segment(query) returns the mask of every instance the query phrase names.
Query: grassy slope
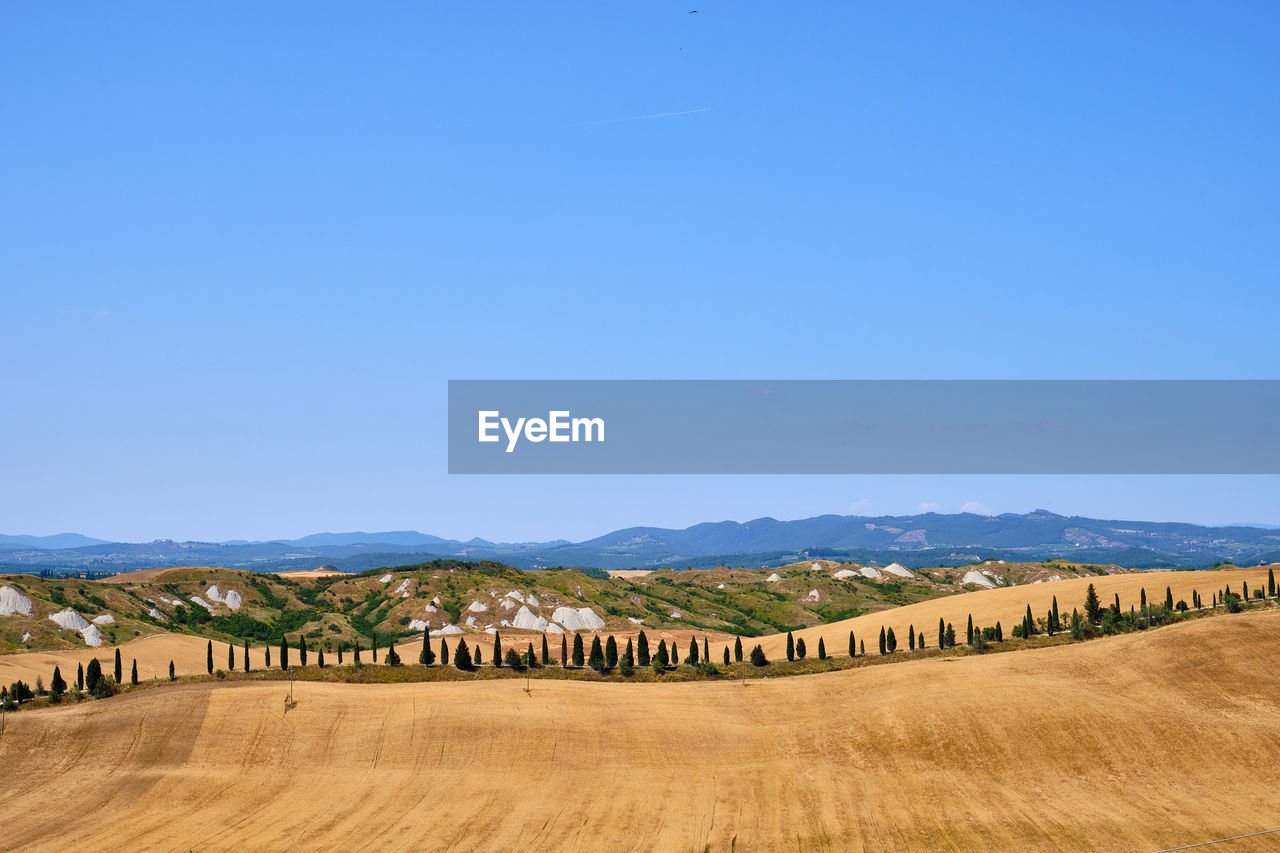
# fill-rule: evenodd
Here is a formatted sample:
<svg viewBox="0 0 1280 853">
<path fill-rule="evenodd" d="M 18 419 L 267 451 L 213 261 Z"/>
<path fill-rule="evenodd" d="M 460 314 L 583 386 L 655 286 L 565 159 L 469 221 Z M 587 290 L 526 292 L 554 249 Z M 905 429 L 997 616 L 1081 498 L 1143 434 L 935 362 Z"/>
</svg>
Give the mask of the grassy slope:
<svg viewBox="0 0 1280 853">
<path fill-rule="evenodd" d="M 1258 675 L 1280 652 L 1280 613 L 1266 611 L 1184 623 L 1151 632 L 1013 654 L 919 661 L 804 678 L 733 684 L 627 685 L 542 682 L 527 696 L 518 682 L 387 685 L 297 684 L 297 707 L 282 711 L 283 684 L 196 685 L 136 693 L 115 700 L 13 715 L 0 745 L 7 776 L 0 798 L 10 850 L 54 846 L 70 836 L 87 849 L 146 847 L 168 849 L 494 849 L 498 848 L 728 850 L 863 849 L 991 850 L 1156 849 L 1271 828 L 1280 767 L 1280 682 Z M 1275 837 L 1233 843 L 1232 850 L 1271 850 Z"/>
</svg>

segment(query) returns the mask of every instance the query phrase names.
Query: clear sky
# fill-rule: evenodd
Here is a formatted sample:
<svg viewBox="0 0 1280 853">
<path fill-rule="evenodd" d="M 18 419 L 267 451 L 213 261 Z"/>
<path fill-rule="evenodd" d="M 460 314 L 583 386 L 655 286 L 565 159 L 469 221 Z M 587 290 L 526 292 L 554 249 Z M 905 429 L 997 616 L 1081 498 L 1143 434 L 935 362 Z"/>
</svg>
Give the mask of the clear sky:
<svg viewBox="0 0 1280 853">
<path fill-rule="evenodd" d="M 449 477 L 445 472 L 444 411 L 447 378 L 1277 378 L 1276 320 L 1280 313 L 1280 7 L 1273 2 L 1093 3 L 597 2 L 585 3 L 3 4 L 0 21 L 0 532 L 43 534 L 71 530 L 110 539 L 286 537 L 324 530 L 412 528 L 447 536 L 509 539 L 585 538 L 620 526 L 839 513 L 1031 509 L 1116 517 L 1280 523 L 1280 478 L 894 477 Z"/>
</svg>

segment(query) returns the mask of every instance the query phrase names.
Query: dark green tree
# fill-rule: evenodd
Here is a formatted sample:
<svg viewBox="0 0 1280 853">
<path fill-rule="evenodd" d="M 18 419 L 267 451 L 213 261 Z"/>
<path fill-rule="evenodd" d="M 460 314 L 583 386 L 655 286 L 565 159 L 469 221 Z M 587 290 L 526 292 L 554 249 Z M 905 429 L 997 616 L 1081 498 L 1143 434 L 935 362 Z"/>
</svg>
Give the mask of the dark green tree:
<svg viewBox="0 0 1280 853">
<path fill-rule="evenodd" d="M 424 631 L 422 647 L 419 661 L 421 665 L 429 666 L 435 663 L 435 654 L 431 646 L 430 639 L 430 631 L 427 627 Z"/>
<path fill-rule="evenodd" d="M 1147 604 L 1147 598 L 1145 590 L 1145 587 L 1140 589 L 1140 600 L 1139 605 L 1140 609 L 1145 611 Z M 1117 599 L 1118 601 L 1118 594 Z"/>
<path fill-rule="evenodd" d="M 265 667 L 269 669 L 271 666 L 271 650 L 270 645 L 264 646 L 265 656 Z"/>
<path fill-rule="evenodd" d="M 661 639 L 657 651 L 654 656 L 652 664 L 654 668 L 659 670 L 664 669 L 670 664 L 670 659 L 665 640 Z"/>
<path fill-rule="evenodd" d="M 1071 633 L 1073 640 L 1079 640 L 1083 639 L 1083 622 L 1078 611 L 1073 608 L 1071 619 Z"/>
<path fill-rule="evenodd" d="M 280 659 L 279 664 L 282 671 L 289 669 L 288 656 L 289 658 L 289 646 L 286 638 L 282 633 L 280 641 L 279 656 Z"/>
<path fill-rule="evenodd" d="M 507 649 L 505 660 L 505 666 L 513 670 L 520 671 L 524 669 L 526 664 L 522 657 L 514 648 Z M 495 667 L 502 665 L 496 658 L 495 660 Z"/>
<path fill-rule="evenodd" d="M 1101 605 L 1094 586 L 1091 582 L 1087 587 L 1084 605 L 1085 611 L 1084 617 L 1092 624 L 1098 624 L 1101 620 Z"/>
<path fill-rule="evenodd" d="M 442 635 L 441 642 L 441 648 L 440 657 L 441 665 L 447 665 L 449 661 L 449 653 L 447 641 Z M 357 643 L 355 659 L 358 664 L 359 662 L 359 643 Z"/>
<path fill-rule="evenodd" d="M 1246 601 L 1249 599 L 1249 594 L 1247 581 L 1242 581 L 1242 599 Z"/>
<path fill-rule="evenodd" d="M 679 664 L 678 649 L 677 643 L 673 640 L 669 647 L 670 663 L 673 667 Z"/>
<path fill-rule="evenodd" d="M 887 650 L 890 654 L 896 651 L 897 640 L 893 628 L 891 627 L 887 629 L 886 644 Z"/>
<path fill-rule="evenodd" d="M 726 645 L 724 649 L 723 661 L 725 666 L 730 665 L 731 661 L 730 651 L 728 646 Z"/>
<path fill-rule="evenodd" d="M 539 666 L 538 659 L 534 650 L 533 644 L 529 641 L 524 658 L 524 664 L 529 668 L 535 668 Z"/>
<path fill-rule="evenodd" d="M 76 687 L 78 691 L 83 692 L 85 687 L 84 664 L 80 663 L 77 668 Z"/>
<path fill-rule="evenodd" d="M 826 653 L 824 640 L 820 636 L 818 647 L 818 660 L 826 660 Z"/>
<path fill-rule="evenodd" d="M 688 663 L 692 666 L 696 666 L 699 661 L 699 648 L 696 639 L 691 637 L 689 648 L 689 652 L 687 657 Z"/>
<path fill-rule="evenodd" d="M 115 665 L 114 672 L 116 684 L 122 684 L 122 661 L 120 651 L 118 647 L 115 651 Z M 210 657 L 210 673 L 212 671 L 211 656 Z"/>
<path fill-rule="evenodd" d="M 493 661 L 494 667 L 500 667 L 503 665 L 502 658 L 502 650 L 500 638 L 500 632 L 495 631 L 494 636 Z"/>
<path fill-rule="evenodd" d="M 304 667 L 307 665 L 308 649 L 305 639 L 300 633 L 298 642 L 298 646 L 300 665 Z M 373 658 L 376 663 L 376 649 L 375 647 Z"/>
<path fill-rule="evenodd" d="M 541 662 L 544 667 L 550 665 L 549 649 L 546 634 L 544 633 L 541 639 Z"/>
<path fill-rule="evenodd" d="M 56 666 L 50 683 L 49 694 L 54 701 L 59 701 L 67 690 L 67 685 L 60 672 L 60 668 Z"/>
<path fill-rule="evenodd" d="M 1050 619 L 1051 627 L 1051 635 L 1056 633 L 1062 629 L 1057 599 L 1055 594 L 1052 600 L 1051 615 Z"/>
<path fill-rule="evenodd" d="M 131 671 L 131 685 L 138 685 L 138 673 L 137 669 L 136 658 L 132 660 Z"/>
<path fill-rule="evenodd" d="M 213 654 L 211 641 L 209 641 L 207 647 L 207 670 L 208 674 L 212 674 L 214 669 L 213 662 Z M 119 653 L 117 649 L 117 672 L 119 669 Z"/>
<path fill-rule="evenodd" d="M 743 661 L 743 649 L 740 635 L 739 637 L 735 637 L 734 650 L 734 658 L 735 662 L 740 663 Z"/>
<path fill-rule="evenodd" d="M 995 638 L 997 642 L 1003 642 L 1004 639 L 1001 621 L 997 621 L 995 628 Z"/>
<path fill-rule="evenodd" d="M 856 657 L 857 653 L 857 649 L 855 641 L 855 636 L 853 631 L 850 631 L 848 641 L 848 653 L 850 658 Z"/>
<path fill-rule="evenodd" d="M 1268 576 L 1267 597 L 1275 597 L 1277 594 L 1276 584 L 1273 567 L 1268 569 Z"/>
<path fill-rule="evenodd" d="M 704 635 L 702 652 L 703 650 L 702 658 L 705 662 L 710 663 L 709 646 L 708 641 L 706 636 Z"/>
<path fill-rule="evenodd" d="M 807 647 L 803 638 L 801 638 L 796 641 L 795 650 L 796 658 L 802 660 L 807 656 Z"/>
<path fill-rule="evenodd" d="M 1166 609 L 1169 613 L 1173 613 L 1174 605 L 1171 587 L 1167 586 L 1166 591 L 1165 605 Z"/>
<path fill-rule="evenodd" d="M 98 696 L 101 689 L 101 685 L 105 682 L 105 678 L 102 672 L 101 664 L 96 658 L 92 658 L 87 665 L 85 681 L 85 688 L 91 695 Z"/>
<path fill-rule="evenodd" d="M 171 660 L 169 664 L 169 679 L 171 682 L 176 680 L 176 675 L 175 671 L 174 662 Z"/>
<path fill-rule="evenodd" d="M 249 641 L 246 637 L 244 641 L 243 653 L 244 665 L 244 670 L 247 674 L 250 670 L 250 663 L 249 652 L 250 648 Z"/>
<path fill-rule="evenodd" d="M 392 667 L 398 667 L 402 665 L 401 659 L 395 647 L 394 643 L 388 643 L 387 650 L 384 660 L 385 664 Z M 323 666 L 322 656 L 320 665 Z"/>
<path fill-rule="evenodd" d="M 567 649 L 566 638 L 562 633 L 561 664 L 562 668 L 567 668 L 568 664 L 568 656 Z"/>
<path fill-rule="evenodd" d="M 879 652 L 883 657 L 887 652 L 887 637 L 885 627 L 882 625 L 879 635 Z"/>
<path fill-rule="evenodd" d="M 769 662 L 760 644 L 756 644 L 752 649 L 750 655 L 750 662 L 757 667 L 765 667 Z"/>
<path fill-rule="evenodd" d="M 946 643 L 946 627 L 942 618 L 939 619 L 938 634 L 938 646 L 940 650 L 947 648 Z"/>
<path fill-rule="evenodd" d="M 324 652 L 324 647 L 319 647 L 317 651 L 317 664 L 318 668 L 323 669 L 326 667 Z"/>
<path fill-rule="evenodd" d="M 228 644 L 228 672 L 233 673 L 235 670 L 234 645 Z"/>
<path fill-rule="evenodd" d="M 377 660 L 378 644 L 378 635 L 377 631 L 374 631 L 371 636 L 371 661 L 375 664 Z M 305 657 L 302 664 L 305 665 Z"/>
<path fill-rule="evenodd" d="M 974 632 L 972 615 L 970 614 L 968 617 L 967 631 L 966 636 L 966 644 L 972 645 Z"/>
<path fill-rule="evenodd" d="M 956 635 L 951 623 L 947 623 L 946 626 L 945 636 L 946 648 L 953 648 L 956 643 Z"/>
<path fill-rule="evenodd" d="M 598 635 L 594 635 L 592 642 L 588 661 L 588 665 L 593 669 L 599 672 L 603 670 L 605 661 L 603 649 Z"/>
<path fill-rule="evenodd" d="M 472 663 L 477 666 L 482 663 L 482 652 L 478 643 L 477 643 L 472 653 Z"/>
<path fill-rule="evenodd" d="M 1034 635 L 1036 631 L 1034 619 L 1031 612 L 1029 603 L 1026 607 L 1023 623 L 1023 636 L 1028 638 Z"/>
<path fill-rule="evenodd" d="M 580 634 L 575 633 L 574 636 L 572 658 L 573 666 L 579 668 L 583 666 L 585 661 L 584 645 Z"/>
<path fill-rule="evenodd" d="M 611 670 L 617 666 L 618 662 L 618 649 L 615 637 L 609 634 L 605 646 L 605 666 Z"/>
<path fill-rule="evenodd" d="M 858 651 L 860 656 L 865 656 L 865 641 L 859 641 L 859 647 Z"/>
<path fill-rule="evenodd" d="M 910 624 L 909 629 L 909 648 L 913 653 L 916 649 L 916 636 L 914 626 Z"/>
<path fill-rule="evenodd" d="M 464 639 L 460 639 L 457 647 L 454 653 L 454 665 L 457 669 L 465 671 L 470 671 L 474 669 L 474 664 L 468 646 Z"/>
<path fill-rule="evenodd" d="M 651 658 L 650 650 L 647 638 L 643 630 L 640 630 L 637 640 L 637 664 L 642 667 L 650 666 Z"/>
<path fill-rule="evenodd" d="M 786 641 L 786 656 L 789 661 L 795 661 L 795 644 L 792 632 L 788 631 Z"/>
</svg>

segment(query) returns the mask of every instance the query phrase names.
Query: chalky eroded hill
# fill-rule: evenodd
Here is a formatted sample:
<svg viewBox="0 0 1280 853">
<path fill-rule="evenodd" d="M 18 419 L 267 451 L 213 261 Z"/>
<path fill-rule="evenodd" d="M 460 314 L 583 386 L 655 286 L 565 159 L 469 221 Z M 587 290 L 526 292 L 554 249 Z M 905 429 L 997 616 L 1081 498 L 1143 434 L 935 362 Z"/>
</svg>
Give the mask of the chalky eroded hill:
<svg viewBox="0 0 1280 853">
<path fill-rule="evenodd" d="M 1153 631 L 1012 654 L 921 660 L 795 679 L 666 685 L 535 682 L 529 694 L 516 682 L 383 685 L 297 684 L 295 708 L 283 709 L 284 684 L 190 684 L 11 716 L 0 745 L 7 783 L 0 791 L 8 849 L 60 849 L 71 836 L 84 848 L 240 850 L 250 838 L 256 850 L 484 850 L 498 848 L 696 850 L 1153 850 L 1273 828 L 1280 761 L 1280 681 L 1265 674 L 1280 651 L 1280 612 L 1269 610 L 1190 621 Z M 1233 842 L 1232 851 L 1273 849 L 1274 835 Z"/>
</svg>

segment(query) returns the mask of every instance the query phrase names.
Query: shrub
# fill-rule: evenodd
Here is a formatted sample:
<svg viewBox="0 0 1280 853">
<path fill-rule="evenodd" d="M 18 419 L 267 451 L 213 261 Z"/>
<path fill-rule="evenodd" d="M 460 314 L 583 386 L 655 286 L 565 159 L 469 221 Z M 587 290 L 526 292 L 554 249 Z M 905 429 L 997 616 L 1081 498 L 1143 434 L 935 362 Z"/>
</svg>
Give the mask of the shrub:
<svg viewBox="0 0 1280 853">
<path fill-rule="evenodd" d="M 757 667 L 765 667 L 769 662 L 761 646 L 758 644 L 752 648 L 750 655 L 750 662 Z"/>
</svg>

